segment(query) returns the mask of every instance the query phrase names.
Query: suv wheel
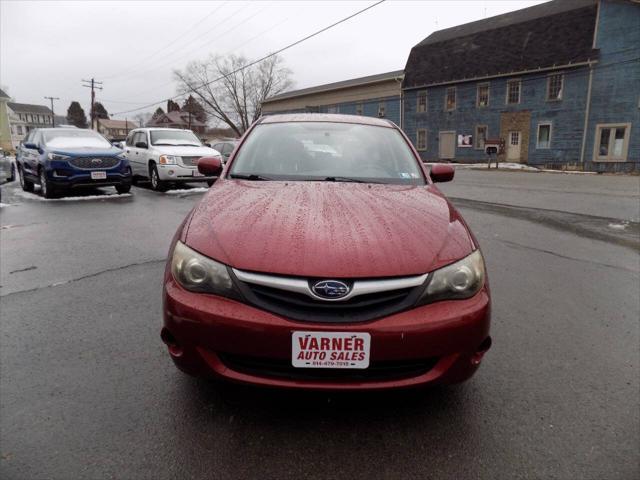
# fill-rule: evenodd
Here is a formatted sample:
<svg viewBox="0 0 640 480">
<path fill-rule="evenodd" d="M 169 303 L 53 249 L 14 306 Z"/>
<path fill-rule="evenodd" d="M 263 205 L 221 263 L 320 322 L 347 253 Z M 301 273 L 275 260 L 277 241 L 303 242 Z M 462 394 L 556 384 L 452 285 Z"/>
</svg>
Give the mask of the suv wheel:
<svg viewBox="0 0 640 480">
<path fill-rule="evenodd" d="M 124 184 L 120 185 L 116 185 L 115 188 L 118 194 L 122 194 L 129 193 L 131 189 L 131 184 Z"/>
<path fill-rule="evenodd" d="M 55 193 L 52 186 L 49 184 L 44 167 L 40 171 L 40 183 L 42 195 L 45 198 L 49 199 L 55 197 Z"/>
<path fill-rule="evenodd" d="M 18 166 L 18 169 L 20 184 L 23 190 L 27 192 L 33 192 L 34 188 L 34 184 L 25 178 L 25 175 L 22 168 Z"/>
<path fill-rule="evenodd" d="M 166 183 L 160 180 L 156 164 L 152 164 L 150 168 L 150 175 L 151 185 L 154 191 L 163 192 L 167 190 Z"/>
</svg>

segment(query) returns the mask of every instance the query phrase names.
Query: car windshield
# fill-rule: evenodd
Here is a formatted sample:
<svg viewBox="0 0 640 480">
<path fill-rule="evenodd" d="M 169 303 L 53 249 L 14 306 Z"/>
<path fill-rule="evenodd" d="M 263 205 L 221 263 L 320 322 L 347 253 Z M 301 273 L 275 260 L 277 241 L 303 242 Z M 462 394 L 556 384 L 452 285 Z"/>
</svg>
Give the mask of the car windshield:
<svg viewBox="0 0 640 480">
<path fill-rule="evenodd" d="M 195 135 L 191 131 L 181 130 L 153 130 L 149 132 L 152 145 L 170 145 L 174 146 L 178 145 L 191 146 L 201 146 L 201 143 Z"/>
<path fill-rule="evenodd" d="M 104 137 L 96 132 L 90 130 L 76 129 L 61 129 L 59 130 L 43 130 L 43 139 L 44 143 L 47 147 L 58 148 L 78 148 L 82 147 L 99 148 L 110 148 L 113 146 Z"/>
<path fill-rule="evenodd" d="M 249 135 L 234 161 L 230 174 L 230 178 L 244 178 L 258 180 L 307 180 L 345 181 L 423 185 L 425 181 L 418 163 L 406 141 L 396 129 L 385 127 L 346 123 L 316 122 L 290 122 L 258 125 Z"/>
</svg>

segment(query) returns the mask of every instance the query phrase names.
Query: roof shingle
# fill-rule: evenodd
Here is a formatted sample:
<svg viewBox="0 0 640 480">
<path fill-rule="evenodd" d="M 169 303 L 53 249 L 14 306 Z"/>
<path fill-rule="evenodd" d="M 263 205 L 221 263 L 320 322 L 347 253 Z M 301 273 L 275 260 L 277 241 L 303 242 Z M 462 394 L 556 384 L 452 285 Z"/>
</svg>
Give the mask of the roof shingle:
<svg viewBox="0 0 640 480">
<path fill-rule="evenodd" d="M 405 69 L 404 87 L 409 88 L 461 80 L 564 65 L 597 59 L 597 52 L 592 49 L 593 36 L 597 12 L 596 0 L 555 0 L 540 5 L 471 23 L 435 32 L 412 48 Z"/>
</svg>

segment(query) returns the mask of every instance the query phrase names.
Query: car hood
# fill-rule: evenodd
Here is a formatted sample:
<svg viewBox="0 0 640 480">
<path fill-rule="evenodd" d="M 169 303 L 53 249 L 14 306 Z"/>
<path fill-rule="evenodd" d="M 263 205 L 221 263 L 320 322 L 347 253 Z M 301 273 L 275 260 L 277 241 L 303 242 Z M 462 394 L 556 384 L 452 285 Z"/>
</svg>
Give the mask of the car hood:
<svg viewBox="0 0 640 480">
<path fill-rule="evenodd" d="M 65 148 L 48 148 L 47 150 L 53 153 L 62 155 L 75 156 L 114 156 L 122 153 L 123 151 L 116 147 L 99 148 L 93 147 L 74 147 L 72 148 L 69 147 Z"/>
<path fill-rule="evenodd" d="M 310 277 L 334 277 L 351 278 L 400 276 L 426 273 L 459 259 L 474 251 L 474 241 L 461 217 L 435 186 L 413 186 L 318 182 L 257 182 L 220 179 L 195 209 L 183 240 L 192 248 L 209 257 L 241 270 Z"/>
<path fill-rule="evenodd" d="M 162 154 L 178 156 L 215 156 L 221 154 L 216 150 L 208 147 L 202 146 L 198 147 L 190 146 L 164 146 L 166 145 L 155 146 L 154 144 L 153 149 Z"/>
</svg>

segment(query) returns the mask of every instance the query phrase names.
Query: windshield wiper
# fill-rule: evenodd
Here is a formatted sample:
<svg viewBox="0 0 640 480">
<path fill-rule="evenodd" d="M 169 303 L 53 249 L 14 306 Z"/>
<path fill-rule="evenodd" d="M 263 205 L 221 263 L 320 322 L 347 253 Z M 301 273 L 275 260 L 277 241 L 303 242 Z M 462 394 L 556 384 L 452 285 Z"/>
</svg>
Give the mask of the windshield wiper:
<svg viewBox="0 0 640 480">
<path fill-rule="evenodd" d="M 322 180 L 326 181 L 337 182 L 344 182 L 365 183 L 381 183 L 383 182 L 379 182 L 361 179 L 349 177 L 339 176 L 328 176 L 330 177 L 326 177 Z"/>
<path fill-rule="evenodd" d="M 274 179 L 271 179 L 271 178 L 259 175 L 253 174 L 230 174 L 230 177 L 236 179 L 240 179 L 258 181 L 270 181 Z"/>
</svg>

